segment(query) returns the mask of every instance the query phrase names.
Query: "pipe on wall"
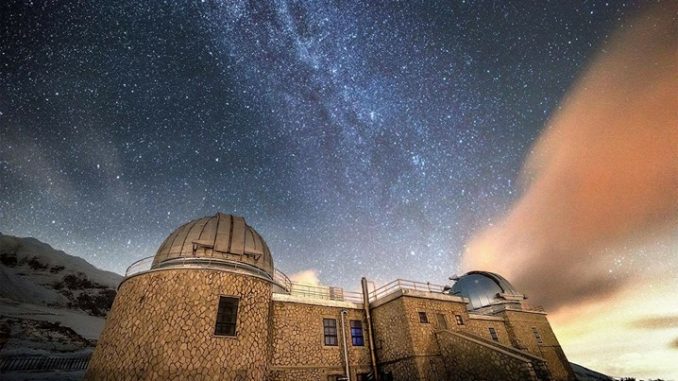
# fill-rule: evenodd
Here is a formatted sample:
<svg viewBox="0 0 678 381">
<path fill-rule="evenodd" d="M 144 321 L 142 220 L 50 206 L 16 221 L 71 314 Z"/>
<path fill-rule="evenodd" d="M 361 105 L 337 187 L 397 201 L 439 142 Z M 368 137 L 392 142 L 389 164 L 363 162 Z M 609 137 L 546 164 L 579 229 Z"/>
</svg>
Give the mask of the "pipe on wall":
<svg viewBox="0 0 678 381">
<path fill-rule="evenodd" d="M 349 312 L 345 309 L 342 309 L 340 314 L 341 316 L 341 328 L 344 357 L 345 362 L 345 366 L 346 380 L 351 381 L 348 352 L 348 348 L 346 340 L 345 325 L 345 320 L 344 316 Z"/>
<path fill-rule="evenodd" d="M 375 381 L 379 381 L 375 351 L 374 342 L 373 329 L 371 315 L 369 305 L 369 295 L 367 281 L 366 277 L 362 277 L 361 282 L 363 297 L 363 304 L 366 318 L 367 322 L 367 326 L 370 354 L 372 369 L 373 378 Z"/>
</svg>

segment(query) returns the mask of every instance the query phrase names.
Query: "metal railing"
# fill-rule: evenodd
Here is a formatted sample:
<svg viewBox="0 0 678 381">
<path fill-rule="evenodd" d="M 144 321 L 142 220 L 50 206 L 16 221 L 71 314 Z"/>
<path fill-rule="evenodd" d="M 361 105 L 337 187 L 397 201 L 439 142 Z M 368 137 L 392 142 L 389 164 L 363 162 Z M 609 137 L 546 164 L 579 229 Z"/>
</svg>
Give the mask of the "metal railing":
<svg viewBox="0 0 678 381">
<path fill-rule="evenodd" d="M 31 370 L 82 370 L 86 369 L 90 360 L 91 354 L 69 357 L 51 357 L 36 355 L 16 355 L 0 356 L 0 371 Z"/>
<path fill-rule="evenodd" d="M 275 268 L 272 275 L 257 267 L 249 264 L 236 261 L 215 258 L 197 257 L 180 257 L 167 260 L 154 264 L 155 256 L 150 256 L 136 261 L 129 266 L 125 273 L 125 278 L 138 274 L 156 269 L 171 268 L 186 268 L 199 267 L 222 268 L 226 267 L 235 270 L 240 270 L 257 276 L 266 279 L 271 280 L 285 291 L 290 292 L 292 283 L 288 277 L 282 272 Z"/>
<path fill-rule="evenodd" d="M 528 304 L 523 302 L 497 301 L 493 303 L 486 306 L 481 307 L 473 309 L 468 312 L 483 315 L 490 315 L 498 313 L 507 310 L 521 311 L 536 312 L 545 313 L 543 306 L 537 306 Z"/>
<path fill-rule="evenodd" d="M 526 311 L 545 312 L 544 307 L 540 305 L 534 305 L 528 304 L 523 302 L 522 304 L 521 302 L 521 309 Z"/>
<path fill-rule="evenodd" d="M 347 301 L 354 303 L 362 303 L 362 292 L 347 291 L 340 287 L 324 286 L 316 286 L 308 285 L 292 282 L 290 295 L 319 300 Z"/>
<path fill-rule="evenodd" d="M 286 274 L 279 270 L 275 269 L 272 276 L 263 270 L 249 264 L 215 258 L 195 257 L 181 257 L 168 260 L 154 264 L 154 257 L 150 256 L 136 261 L 129 266 L 125 273 L 125 278 L 155 269 L 170 268 L 187 268 L 199 266 L 202 267 L 228 267 L 236 270 L 240 269 L 245 270 L 249 273 L 272 280 L 281 289 L 275 289 L 275 293 L 283 293 L 313 299 L 341 301 L 348 301 L 356 303 L 362 302 L 362 294 L 358 292 L 346 291 L 339 287 L 323 286 L 311 286 L 292 282 Z"/>
<path fill-rule="evenodd" d="M 428 282 L 419 282 L 401 279 L 397 279 L 393 281 L 373 290 L 369 294 L 369 301 L 371 302 L 390 294 L 399 290 L 413 290 L 437 293 L 442 293 L 445 286 Z"/>
<path fill-rule="evenodd" d="M 164 261 L 153 265 L 154 257 L 150 256 L 139 260 L 131 264 L 125 272 L 125 278 L 154 269 L 167 268 L 204 266 L 213 267 L 222 267 L 226 266 L 235 269 L 241 269 L 265 278 L 271 279 L 271 275 L 252 265 L 239 262 L 213 258 L 197 257 L 182 257 Z M 274 292 L 313 299 L 340 301 L 363 303 L 362 292 L 347 291 L 340 287 L 307 285 L 293 282 L 281 271 L 275 269 L 271 280 L 282 289 Z M 445 286 L 428 282 L 419 282 L 401 279 L 397 279 L 369 292 L 369 302 L 373 301 L 399 290 L 412 290 L 442 293 Z"/>
<path fill-rule="evenodd" d="M 141 259 L 132 263 L 126 270 L 124 276 L 128 277 L 132 275 L 150 270 L 152 266 L 155 256 L 150 256 Z"/>
<path fill-rule="evenodd" d="M 275 269 L 274 270 L 273 279 L 275 283 L 282 287 L 288 294 L 292 289 L 293 284 L 286 274 L 279 270 Z"/>
</svg>

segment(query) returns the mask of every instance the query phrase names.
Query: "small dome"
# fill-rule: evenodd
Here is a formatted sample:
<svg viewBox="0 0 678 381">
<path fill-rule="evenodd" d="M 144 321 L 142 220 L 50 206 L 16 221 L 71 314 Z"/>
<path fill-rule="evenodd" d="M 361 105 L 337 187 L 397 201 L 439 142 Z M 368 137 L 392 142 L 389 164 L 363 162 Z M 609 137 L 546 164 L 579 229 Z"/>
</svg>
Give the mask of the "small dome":
<svg viewBox="0 0 678 381">
<path fill-rule="evenodd" d="M 193 220 L 179 227 L 166 238 L 158 250 L 154 258 L 152 267 L 155 268 L 177 259 L 213 259 L 253 266 L 265 272 L 272 277 L 274 269 L 271 254 L 264 240 L 253 228 L 248 225 L 242 217 L 218 213 L 213 216 L 209 216 Z"/>
<path fill-rule="evenodd" d="M 454 295 L 462 296 L 470 300 L 469 309 L 474 310 L 494 304 L 510 302 L 515 303 L 520 300 L 524 299 L 524 295 L 520 293 L 504 278 L 500 275 L 495 273 L 482 271 L 472 271 L 458 278 L 452 287 L 450 293 Z"/>
</svg>

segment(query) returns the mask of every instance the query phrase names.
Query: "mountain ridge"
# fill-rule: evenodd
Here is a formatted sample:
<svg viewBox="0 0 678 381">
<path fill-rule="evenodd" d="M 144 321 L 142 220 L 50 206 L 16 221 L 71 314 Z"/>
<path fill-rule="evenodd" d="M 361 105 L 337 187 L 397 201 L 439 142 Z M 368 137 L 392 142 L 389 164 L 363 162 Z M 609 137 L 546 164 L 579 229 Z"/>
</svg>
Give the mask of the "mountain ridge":
<svg viewBox="0 0 678 381">
<path fill-rule="evenodd" d="M 68 254 L 32 237 L 17 237 L 0 233 L 0 354 L 47 354 L 91 351 L 103 328 L 105 315 L 109 312 L 122 276 L 113 272 L 99 269 L 82 258 Z"/>
</svg>

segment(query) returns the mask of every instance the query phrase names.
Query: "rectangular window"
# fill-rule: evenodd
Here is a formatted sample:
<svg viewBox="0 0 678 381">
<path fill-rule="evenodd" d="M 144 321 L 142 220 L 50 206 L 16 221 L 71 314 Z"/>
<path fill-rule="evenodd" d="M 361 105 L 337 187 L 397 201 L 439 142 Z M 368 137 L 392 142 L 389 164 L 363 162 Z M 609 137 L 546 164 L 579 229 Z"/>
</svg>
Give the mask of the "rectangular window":
<svg viewBox="0 0 678 381">
<path fill-rule="evenodd" d="M 534 336 L 538 344 L 543 344 L 543 341 L 541 336 L 539 332 L 536 327 L 533 327 L 531 328 Z"/>
<path fill-rule="evenodd" d="M 490 335 L 492 339 L 493 340 L 497 342 L 499 341 L 497 333 L 495 329 L 496 328 L 490 327 L 489 329 Z"/>
<path fill-rule="evenodd" d="M 356 381 L 368 381 L 369 379 L 369 373 L 357 373 L 356 376 Z"/>
<path fill-rule="evenodd" d="M 337 323 L 336 319 L 329 319 L 325 318 L 323 319 L 324 337 L 324 345 L 329 346 L 338 346 L 337 333 Z"/>
<path fill-rule="evenodd" d="M 362 321 L 358 320 L 350 320 L 350 324 L 352 343 L 353 346 L 364 346 L 364 338 L 363 334 Z"/>
<path fill-rule="evenodd" d="M 429 322 L 428 319 L 426 312 L 418 312 L 420 323 L 427 323 Z"/>
<path fill-rule="evenodd" d="M 459 325 L 464 325 L 463 317 L 460 315 L 455 315 L 456 324 Z"/>
<path fill-rule="evenodd" d="M 220 296 L 219 301 L 216 321 L 215 330 L 215 335 L 222 336 L 236 336 L 236 324 L 239 300 L 236 298 Z"/>
<path fill-rule="evenodd" d="M 439 330 L 440 329 L 447 329 L 447 322 L 444 314 L 438 313 L 437 312 L 436 317 Z"/>
</svg>

